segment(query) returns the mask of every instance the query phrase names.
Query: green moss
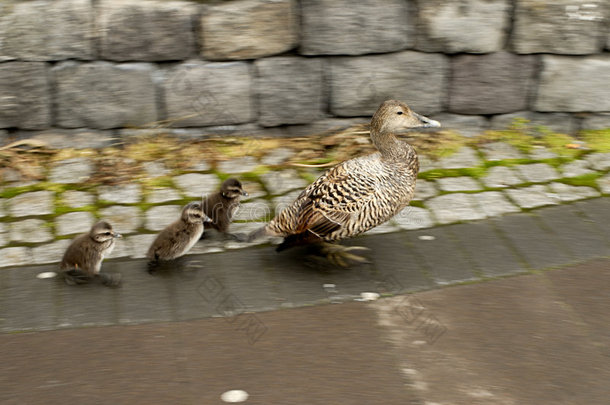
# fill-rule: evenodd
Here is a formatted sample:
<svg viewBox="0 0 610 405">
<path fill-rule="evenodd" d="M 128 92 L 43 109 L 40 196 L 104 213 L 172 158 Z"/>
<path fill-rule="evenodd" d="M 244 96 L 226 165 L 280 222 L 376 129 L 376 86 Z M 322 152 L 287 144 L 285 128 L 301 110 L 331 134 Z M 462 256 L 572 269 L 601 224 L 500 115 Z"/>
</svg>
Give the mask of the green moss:
<svg viewBox="0 0 610 405">
<path fill-rule="evenodd" d="M 555 133 L 548 132 L 541 138 L 542 144 L 558 155 L 560 156 L 573 158 L 578 156 L 582 152 L 581 150 L 567 147 L 567 145 L 576 144 L 577 140 L 570 136 L 565 134 Z"/>
<path fill-rule="evenodd" d="M 477 178 L 484 177 L 486 173 L 486 169 L 482 167 L 476 167 L 474 168 L 448 169 L 434 169 L 419 173 L 418 176 L 419 179 L 430 180 L 441 178 L 466 176 L 473 177 Z"/>
<path fill-rule="evenodd" d="M 421 208 L 425 208 L 423 201 L 419 200 L 411 200 L 409 204 L 411 206 Z"/>
<path fill-rule="evenodd" d="M 570 185 L 575 186 L 586 186 L 598 189 L 598 186 L 596 180 L 602 176 L 602 173 L 591 173 L 589 174 L 585 174 L 580 176 L 569 178 L 565 178 L 557 180 L 559 182 Z"/>
<path fill-rule="evenodd" d="M 596 152 L 610 152 L 610 128 L 599 130 L 589 130 L 581 131 L 581 135 L 587 146 L 591 149 Z"/>
</svg>

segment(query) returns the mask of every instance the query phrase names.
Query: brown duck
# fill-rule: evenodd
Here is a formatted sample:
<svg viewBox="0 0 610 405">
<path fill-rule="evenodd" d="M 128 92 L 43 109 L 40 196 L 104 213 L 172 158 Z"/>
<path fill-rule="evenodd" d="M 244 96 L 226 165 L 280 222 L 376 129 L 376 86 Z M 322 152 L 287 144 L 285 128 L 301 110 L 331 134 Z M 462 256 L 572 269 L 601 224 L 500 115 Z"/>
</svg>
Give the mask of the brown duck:
<svg viewBox="0 0 610 405">
<path fill-rule="evenodd" d="M 100 221 L 93 225 L 89 232 L 81 235 L 75 238 L 64 253 L 60 266 L 62 270 L 66 283 L 70 285 L 81 284 L 85 284 L 98 278 L 104 285 L 113 286 L 120 285 L 121 275 L 117 273 L 113 274 L 104 273 L 100 273 L 102 262 L 105 256 L 109 255 L 115 247 L 115 238 L 120 238 L 121 235 L 113 231 L 112 227 L 107 221 Z"/>
<path fill-rule="evenodd" d="M 364 261 L 358 256 L 346 252 L 363 248 L 345 247 L 328 243 L 355 236 L 387 221 L 407 206 L 413 196 L 419 166 L 417 154 L 412 146 L 396 137 L 395 133 L 412 128 L 425 127 L 440 127 L 439 123 L 413 112 L 404 102 L 389 100 L 382 103 L 372 118 L 370 134 L 372 142 L 379 152 L 346 161 L 330 169 L 304 190 L 291 205 L 282 211 L 266 225 L 250 235 L 250 240 L 263 236 L 282 236 L 285 240 L 277 247 L 278 251 L 297 245 L 315 242 L 321 243 L 323 253 L 336 264 L 345 265 L 343 258 Z"/>
</svg>

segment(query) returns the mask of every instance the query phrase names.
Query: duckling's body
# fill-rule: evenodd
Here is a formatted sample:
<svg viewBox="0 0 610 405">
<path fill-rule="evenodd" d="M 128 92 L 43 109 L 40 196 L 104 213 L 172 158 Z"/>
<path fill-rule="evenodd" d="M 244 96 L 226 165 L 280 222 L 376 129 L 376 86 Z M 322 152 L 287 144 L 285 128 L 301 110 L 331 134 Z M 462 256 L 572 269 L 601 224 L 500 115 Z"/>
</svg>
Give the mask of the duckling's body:
<svg viewBox="0 0 610 405">
<path fill-rule="evenodd" d="M 64 273 L 65 279 L 68 284 L 84 284 L 98 277 L 107 285 L 117 285 L 120 281 L 120 275 L 114 275 L 100 274 L 101 266 L 103 259 L 111 253 L 115 245 L 115 238 L 120 238 L 121 235 L 113 231 L 112 227 L 107 221 L 100 221 L 93 225 L 89 232 L 81 235 L 75 238 L 64 253 L 60 266 Z"/>
<path fill-rule="evenodd" d="M 419 165 L 417 155 L 413 147 L 405 142 L 398 140 L 393 133 L 407 128 L 439 126 L 438 122 L 430 120 L 411 111 L 409 107 L 398 101 L 390 100 L 383 103 L 373 117 L 371 124 L 371 138 L 379 152 L 346 161 L 330 169 L 302 192 L 293 204 L 285 209 L 264 227 L 251 235 L 250 240 L 262 235 L 281 236 L 285 238 L 278 251 L 295 245 L 312 242 L 331 242 L 358 235 L 390 219 L 407 205 L 413 196 Z"/>
<path fill-rule="evenodd" d="M 147 258 L 154 262 L 161 260 L 171 260 L 179 257 L 187 253 L 200 238 L 204 231 L 204 220 L 209 220 L 203 213 L 201 203 L 193 202 L 188 204 L 183 208 L 180 218 L 163 229 L 157 236 L 151 245 L 147 254 Z"/>
<path fill-rule="evenodd" d="M 220 232 L 226 234 L 231 223 L 234 214 L 239 206 L 240 197 L 249 195 L 243 189 L 241 182 L 234 178 L 229 178 L 223 182 L 218 192 L 205 196 L 202 200 L 203 212 L 212 220 L 204 224 L 206 229 L 211 228 L 215 229 Z"/>
</svg>

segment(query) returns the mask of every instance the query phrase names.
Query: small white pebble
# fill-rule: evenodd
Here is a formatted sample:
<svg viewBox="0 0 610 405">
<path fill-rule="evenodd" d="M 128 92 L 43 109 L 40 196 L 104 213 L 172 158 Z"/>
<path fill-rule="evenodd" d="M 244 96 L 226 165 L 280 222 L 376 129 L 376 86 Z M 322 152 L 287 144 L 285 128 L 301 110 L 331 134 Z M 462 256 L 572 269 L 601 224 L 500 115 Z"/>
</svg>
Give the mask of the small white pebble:
<svg viewBox="0 0 610 405">
<path fill-rule="evenodd" d="M 372 292 L 362 292 L 361 294 L 361 298 L 357 300 L 360 301 L 373 301 L 377 300 L 380 296 L 378 293 Z"/>
<path fill-rule="evenodd" d="M 323 284 L 323 288 L 328 289 L 333 289 L 337 286 L 334 284 Z"/>
<path fill-rule="evenodd" d="M 57 276 L 57 273 L 55 272 L 44 272 L 37 274 L 36 278 L 37 277 L 39 279 L 45 279 L 52 278 Z"/>
<path fill-rule="evenodd" d="M 435 240 L 435 237 L 430 235 L 422 235 L 417 238 L 424 241 L 428 241 Z"/>
<path fill-rule="evenodd" d="M 224 402 L 231 403 L 243 402 L 247 400 L 249 395 L 246 391 L 240 390 L 232 390 L 224 392 L 221 396 L 221 400 Z"/>
</svg>

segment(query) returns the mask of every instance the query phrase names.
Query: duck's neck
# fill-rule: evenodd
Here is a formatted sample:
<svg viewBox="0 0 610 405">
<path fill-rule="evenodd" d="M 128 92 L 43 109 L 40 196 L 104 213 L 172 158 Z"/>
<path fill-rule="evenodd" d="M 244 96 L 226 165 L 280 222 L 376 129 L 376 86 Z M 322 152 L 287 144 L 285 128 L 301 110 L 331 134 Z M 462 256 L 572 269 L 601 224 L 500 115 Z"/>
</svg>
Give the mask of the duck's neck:
<svg viewBox="0 0 610 405">
<path fill-rule="evenodd" d="M 384 160 L 402 162 L 407 162 L 409 158 L 416 154 L 412 146 L 405 142 L 398 139 L 394 134 L 387 132 L 383 132 L 371 131 L 371 139 L 376 148 L 378 149 L 381 155 Z"/>
</svg>

